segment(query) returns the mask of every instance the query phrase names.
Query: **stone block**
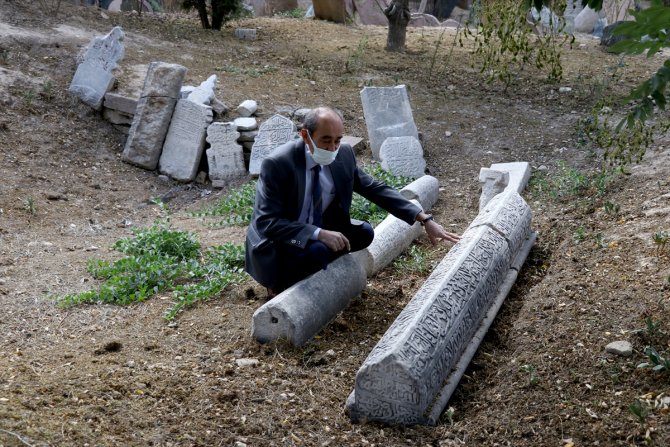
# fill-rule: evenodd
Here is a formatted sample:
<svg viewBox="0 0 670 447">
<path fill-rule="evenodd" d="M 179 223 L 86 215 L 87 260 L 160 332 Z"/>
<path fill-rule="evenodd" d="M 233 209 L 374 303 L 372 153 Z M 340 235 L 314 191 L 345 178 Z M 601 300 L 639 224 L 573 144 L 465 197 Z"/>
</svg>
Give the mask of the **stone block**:
<svg viewBox="0 0 670 447">
<path fill-rule="evenodd" d="M 105 107 L 103 110 L 103 117 L 111 123 L 116 124 L 130 126 L 133 121 L 133 115 L 117 111 L 118 110 L 109 109 Z"/>
<path fill-rule="evenodd" d="M 249 117 L 253 115 L 257 110 L 257 102 L 253 100 L 244 100 L 237 108 L 237 112 L 240 116 L 245 117 Z"/>
<path fill-rule="evenodd" d="M 252 318 L 252 337 L 260 343 L 266 343 L 280 339 L 286 339 L 294 346 L 304 345 L 325 326 L 336 317 L 338 313 L 348 306 L 352 298 L 360 294 L 366 284 L 366 272 L 359 262 L 350 253 L 332 262 L 328 267 L 295 284 L 256 310 Z"/>
<path fill-rule="evenodd" d="M 109 92 L 104 95 L 104 104 L 103 104 L 105 108 L 115 110 L 133 116 L 137 107 L 138 101 L 137 99 L 127 97 L 119 94 Z"/>
<path fill-rule="evenodd" d="M 363 140 L 362 138 L 353 136 L 345 135 L 344 135 L 341 141 L 344 143 L 349 144 L 352 148 L 355 151 L 359 149 L 359 147 L 358 147 Z"/>
<path fill-rule="evenodd" d="M 489 169 L 509 173 L 509 179 L 507 187 L 504 189 L 507 191 L 514 191 L 521 193 L 526 187 L 531 175 L 531 169 L 528 162 L 510 162 L 508 163 L 495 163 L 491 165 Z"/>
<path fill-rule="evenodd" d="M 418 139 L 411 136 L 402 136 L 400 137 L 390 137 L 385 139 L 380 148 L 379 156 L 382 168 L 396 176 L 403 176 L 413 178 L 418 178 L 424 175 L 426 167 L 426 163 L 423 157 L 423 150 Z"/>
<path fill-rule="evenodd" d="M 239 135 L 234 124 L 217 122 L 210 125 L 207 130 L 207 140 L 210 144 L 210 148 L 206 150 L 209 169 L 209 176 L 214 186 L 219 187 L 224 186 L 227 181 L 234 178 L 246 175 L 246 170 L 244 160 L 244 154 L 242 146 L 237 143 Z"/>
<path fill-rule="evenodd" d="M 153 170 L 157 167 L 174 108 L 180 95 L 180 90 L 186 71 L 185 67 L 175 64 L 169 64 L 161 62 L 151 62 L 148 71 L 122 156 L 122 160 L 146 169 Z"/>
<path fill-rule="evenodd" d="M 360 93 L 373 158 L 379 161 L 379 153 L 382 143 L 389 137 L 411 136 L 419 140 L 418 131 L 414 122 L 406 86 L 402 85 L 394 87 L 365 87 Z"/>
<path fill-rule="evenodd" d="M 530 249 L 528 241 L 534 240 L 530 228 L 530 210 L 518 193 L 511 192 L 497 195 L 465 232 L 462 239 L 447 254 L 374 348 L 357 373 L 355 389 L 346 404 L 353 421 L 363 420 L 406 425 L 436 423 L 451 394 L 504 298 L 517 274 L 512 266 L 519 263 L 519 254 L 524 259 Z M 516 246 L 516 240 L 525 242 Z"/>
<path fill-rule="evenodd" d="M 509 172 L 505 171 L 500 171 L 484 168 L 480 169 L 479 179 L 482 189 L 480 197 L 479 207 L 480 213 L 493 197 L 503 191 L 507 186 L 509 182 Z"/>
<path fill-rule="evenodd" d="M 202 82 L 199 86 L 192 88 L 190 92 L 187 97 L 188 100 L 197 104 L 208 106 L 211 104 L 215 97 L 215 90 L 217 82 L 217 75 L 211 75 L 208 79 Z"/>
<path fill-rule="evenodd" d="M 206 131 L 213 118 L 213 112 L 211 107 L 194 102 L 189 99 L 178 100 L 173 114 L 159 161 L 159 171 L 178 181 L 189 182 L 195 179 L 205 145 Z"/>
<path fill-rule="evenodd" d="M 112 29 L 109 34 L 103 37 L 98 36 L 91 43 L 84 54 L 83 61 L 79 64 L 69 87 L 69 92 L 78 97 L 83 102 L 97 110 L 101 110 L 105 94 L 112 88 L 114 81 L 112 72 L 124 55 L 124 48 L 122 42 L 124 38 L 124 34 L 121 28 L 117 26 Z"/>
<path fill-rule="evenodd" d="M 251 117 L 243 117 L 241 118 L 237 118 L 233 121 L 238 131 L 251 131 L 257 129 L 258 125 L 256 119 Z"/>
<path fill-rule="evenodd" d="M 252 175 L 259 175 L 262 162 L 275 149 L 283 144 L 295 139 L 297 130 L 295 124 L 289 119 L 280 115 L 274 115 L 261 125 L 257 136 L 252 147 L 249 171 Z"/>
<path fill-rule="evenodd" d="M 246 40 L 256 40 L 257 36 L 257 31 L 255 28 L 249 29 L 242 28 L 238 28 L 234 30 L 234 35 L 237 39 Z"/>
<path fill-rule="evenodd" d="M 253 142 L 258 134 L 258 131 L 241 131 L 243 132 L 239 132 L 239 136 L 237 140 L 237 141 L 241 143 L 248 142 Z"/>
</svg>

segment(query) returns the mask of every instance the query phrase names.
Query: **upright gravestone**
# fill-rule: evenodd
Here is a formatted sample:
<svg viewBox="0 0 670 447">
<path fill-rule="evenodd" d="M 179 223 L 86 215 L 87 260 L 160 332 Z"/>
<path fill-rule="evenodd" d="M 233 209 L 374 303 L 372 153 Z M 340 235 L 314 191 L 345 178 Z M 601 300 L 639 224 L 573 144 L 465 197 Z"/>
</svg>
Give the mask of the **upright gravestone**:
<svg viewBox="0 0 670 447">
<path fill-rule="evenodd" d="M 207 140 L 210 144 L 210 148 L 206 151 L 209 169 L 209 176 L 214 187 L 223 187 L 226 181 L 236 177 L 244 176 L 246 172 L 244 161 L 244 155 L 242 146 L 236 142 L 240 134 L 233 123 L 227 123 L 217 122 L 210 125 L 207 130 Z"/>
<path fill-rule="evenodd" d="M 206 130 L 213 118 L 213 112 L 211 107 L 194 102 L 187 99 L 181 99 L 176 105 L 165 141 L 159 164 L 159 172 L 170 176 L 175 180 L 187 182 L 195 179 L 202 154 L 205 144 Z"/>
<path fill-rule="evenodd" d="M 96 37 L 85 52 L 83 62 L 79 64 L 69 88 L 69 92 L 78 97 L 85 103 L 97 110 L 101 109 L 105 93 L 112 88 L 114 81 L 112 72 L 124 55 L 124 48 L 122 42 L 124 38 L 124 34 L 121 28 L 117 26 L 112 29 L 110 33 L 103 37 Z"/>
<path fill-rule="evenodd" d="M 187 69 L 180 65 L 161 62 L 152 62 L 149 67 L 127 140 L 122 156 L 122 160 L 146 169 L 153 170 L 157 167 L 172 115 L 179 96 L 182 83 Z"/>
<path fill-rule="evenodd" d="M 280 115 L 274 115 L 260 126 L 258 134 L 252 147 L 249 169 L 250 174 L 255 175 L 259 175 L 262 162 L 276 148 L 281 145 L 294 139 L 296 134 L 296 126 L 291 120 Z"/>
<path fill-rule="evenodd" d="M 424 175 L 426 167 L 426 163 L 423 157 L 423 151 L 420 142 L 415 138 L 411 136 L 405 136 L 401 137 L 390 137 L 385 140 L 381 146 L 379 154 L 382 168 L 396 176 L 402 176 L 414 178 L 418 178 Z"/>
<path fill-rule="evenodd" d="M 392 137 L 411 136 L 418 140 L 418 132 L 413 118 L 406 87 L 403 85 L 393 87 L 366 87 L 360 92 L 365 119 L 372 152 L 373 158 L 379 161 L 379 152 L 382 144 L 386 138 Z"/>
</svg>

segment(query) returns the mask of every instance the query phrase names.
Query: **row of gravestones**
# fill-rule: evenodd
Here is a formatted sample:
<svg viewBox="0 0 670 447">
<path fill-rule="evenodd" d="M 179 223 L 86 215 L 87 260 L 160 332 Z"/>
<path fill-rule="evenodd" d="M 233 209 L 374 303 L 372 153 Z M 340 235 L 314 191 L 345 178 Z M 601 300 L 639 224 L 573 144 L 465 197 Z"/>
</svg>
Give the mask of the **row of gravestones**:
<svg viewBox="0 0 670 447">
<path fill-rule="evenodd" d="M 221 187 L 231 179 L 247 174 L 246 162 L 248 157 L 248 173 L 258 176 L 262 162 L 275 148 L 297 137 L 297 127 L 291 119 L 278 115 L 272 116 L 257 129 L 257 121 L 252 115 L 256 112 L 257 103 L 251 100 L 244 101 L 237 109 L 241 117 L 231 122 L 214 122 L 214 113 L 221 116 L 228 108 L 215 97 L 216 76 L 212 75 L 198 87 L 182 87 L 187 68 L 180 65 L 156 62 L 150 64 L 139 99 L 128 98 L 109 91 L 114 83 L 112 72 L 124 55 L 124 34 L 120 27 L 115 27 L 107 36 L 95 38 L 84 54 L 71 83 L 70 92 L 103 114 L 110 122 L 127 130 L 128 136 L 122 157 L 124 161 L 149 170 L 155 169 L 179 181 L 194 181 L 198 172 L 202 155 L 206 151 L 210 179 L 214 187 Z M 417 178 L 423 175 L 426 165 L 405 86 L 392 87 L 367 87 L 360 91 L 373 157 L 381 162 L 383 168 L 394 174 Z M 308 109 L 300 109 L 292 115 L 300 121 Z"/>
</svg>

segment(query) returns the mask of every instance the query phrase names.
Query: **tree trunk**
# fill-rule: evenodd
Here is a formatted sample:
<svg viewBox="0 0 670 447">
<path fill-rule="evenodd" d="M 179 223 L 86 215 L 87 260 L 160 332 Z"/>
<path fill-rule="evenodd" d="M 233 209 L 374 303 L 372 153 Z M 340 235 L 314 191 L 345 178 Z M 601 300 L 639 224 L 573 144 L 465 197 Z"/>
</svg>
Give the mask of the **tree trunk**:
<svg viewBox="0 0 670 447">
<path fill-rule="evenodd" d="M 387 16 L 389 23 L 389 27 L 386 50 L 399 52 L 404 50 L 405 47 L 406 33 L 407 26 L 410 20 L 409 0 L 393 0 L 389 6 L 384 10 L 384 14 Z"/>
<path fill-rule="evenodd" d="M 207 12 L 206 1 L 204 0 L 197 0 L 196 3 L 197 3 L 196 7 L 198 11 L 202 26 L 205 29 L 211 29 L 210 25 Z"/>
</svg>

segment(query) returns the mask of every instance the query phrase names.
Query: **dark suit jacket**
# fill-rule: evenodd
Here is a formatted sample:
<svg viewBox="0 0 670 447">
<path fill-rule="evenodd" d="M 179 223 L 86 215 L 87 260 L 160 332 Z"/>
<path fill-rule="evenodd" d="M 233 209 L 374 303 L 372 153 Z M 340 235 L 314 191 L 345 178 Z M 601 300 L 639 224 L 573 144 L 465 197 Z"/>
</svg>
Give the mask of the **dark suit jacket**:
<svg viewBox="0 0 670 447">
<path fill-rule="evenodd" d="M 273 287 L 277 284 L 278 266 L 281 261 L 277 256 L 276 244 L 289 244 L 303 249 L 316 229 L 314 225 L 298 222 L 305 193 L 305 154 L 306 148 L 303 140 L 294 140 L 275 149 L 270 156 L 263 161 L 257 185 L 254 211 L 251 222 L 247 230 L 245 270 L 261 284 L 267 287 Z M 357 167 L 354 154 L 350 145 L 342 143 L 335 161 L 329 165 L 337 195 L 324 214 L 324 229 L 336 229 L 350 224 L 349 212 L 354 191 L 411 225 L 421 209 L 405 198 L 396 190 L 375 179 Z"/>
</svg>

